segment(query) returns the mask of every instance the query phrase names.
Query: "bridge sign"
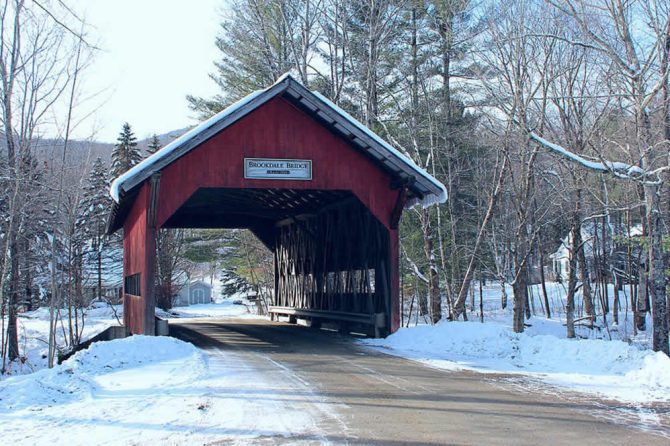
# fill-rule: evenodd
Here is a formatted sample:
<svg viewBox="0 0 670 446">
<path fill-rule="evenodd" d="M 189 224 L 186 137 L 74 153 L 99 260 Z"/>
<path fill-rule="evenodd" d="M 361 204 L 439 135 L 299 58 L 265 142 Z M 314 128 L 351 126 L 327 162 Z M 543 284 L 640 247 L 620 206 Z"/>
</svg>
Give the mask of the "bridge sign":
<svg viewBox="0 0 670 446">
<path fill-rule="evenodd" d="M 312 160 L 284 159 L 248 158 L 244 158 L 244 179 L 276 179 L 299 180 L 312 180 Z"/>
</svg>

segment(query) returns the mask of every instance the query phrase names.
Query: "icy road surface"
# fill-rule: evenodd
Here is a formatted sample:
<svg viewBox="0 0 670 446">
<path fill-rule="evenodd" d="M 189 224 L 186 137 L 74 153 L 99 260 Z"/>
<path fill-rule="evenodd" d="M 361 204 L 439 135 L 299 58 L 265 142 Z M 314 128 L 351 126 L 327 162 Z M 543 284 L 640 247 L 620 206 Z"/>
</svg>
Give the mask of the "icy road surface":
<svg viewBox="0 0 670 446">
<path fill-rule="evenodd" d="M 173 334 L 204 348 L 240 355 L 275 386 L 245 395 L 261 404 L 270 404 L 279 400 L 291 406 L 297 401 L 304 405 L 311 400 L 317 409 L 312 412 L 323 442 L 332 444 L 425 445 L 461 444 L 496 445 L 585 445 L 624 444 L 669 445 L 670 428 L 665 419 L 645 420 L 630 414 L 630 407 L 623 403 L 607 402 L 581 394 L 558 392 L 540 382 L 503 374 L 485 374 L 468 371 L 446 371 L 362 346 L 351 337 L 305 327 L 253 319 L 185 321 L 170 321 Z M 319 440 L 297 432 L 292 438 L 263 438 L 271 443 L 288 444 Z"/>
<path fill-rule="evenodd" d="M 225 445 L 266 444 L 439 445 L 445 444 L 584 445 L 622 444 L 669 445 L 667 419 L 655 416 L 668 408 L 661 407 L 646 420 L 633 415 L 626 403 L 606 402 L 578 394 L 570 395 L 516 375 L 441 370 L 364 346 L 349 336 L 260 319 L 231 317 L 222 320 L 204 319 L 171 319 L 171 333 L 181 339 L 139 336 L 96 344 L 56 368 L 0 380 L 0 436 L 3 444 L 70 444 L 158 445 L 202 444 Z"/>
</svg>

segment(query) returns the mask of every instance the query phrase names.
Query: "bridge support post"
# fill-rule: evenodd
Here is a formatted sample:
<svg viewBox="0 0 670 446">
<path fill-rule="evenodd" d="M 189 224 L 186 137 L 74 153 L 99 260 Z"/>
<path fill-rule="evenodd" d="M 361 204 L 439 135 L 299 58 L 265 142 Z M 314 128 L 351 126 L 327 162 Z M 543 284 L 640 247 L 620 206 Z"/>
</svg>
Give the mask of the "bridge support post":
<svg viewBox="0 0 670 446">
<path fill-rule="evenodd" d="M 390 311 L 390 333 L 396 332 L 400 327 L 400 305 L 399 254 L 399 236 L 397 228 L 389 231 L 390 245 Z"/>
<path fill-rule="evenodd" d="M 150 181 L 143 185 L 124 225 L 124 296 L 123 300 L 124 310 L 124 322 L 127 334 L 134 334 L 155 335 L 155 278 L 156 256 L 156 208 L 158 199 L 159 175 L 153 175 Z"/>
</svg>

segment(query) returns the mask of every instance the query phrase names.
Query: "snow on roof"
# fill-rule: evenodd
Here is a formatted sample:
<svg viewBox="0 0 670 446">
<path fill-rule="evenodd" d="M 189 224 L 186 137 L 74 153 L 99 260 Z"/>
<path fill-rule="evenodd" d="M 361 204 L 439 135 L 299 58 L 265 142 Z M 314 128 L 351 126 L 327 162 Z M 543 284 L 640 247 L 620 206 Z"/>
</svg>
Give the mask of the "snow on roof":
<svg viewBox="0 0 670 446">
<path fill-rule="evenodd" d="M 201 286 L 205 287 L 209 289 L 212 289 L 212 286 L 208 283 L 205 282 L 201 280 L 194 280 L 187 284 L 191 287 L 197 286 Z"/>
<path fill-rule="evenodd" d="M 279 78 L 273 85 L 263 90 L 256 91 L 243 98 L 184 134 L 138 164 L 114 180 L 110 187 L 110 195 L 118 204 L 124 191 L 128 191 L 173 160 L 181 156 L 180 151 L 186 152 L 223 129 L 276 95 L 280 94 L 285 90 L 277 88 L 282 82 L 288 87 L 292 82 L 336 113 L 336 116 L 360 132 L 385 153 L 383 155 L 395 160 L 392 164 L 403 172 L 422 184 L 423 189 L 428 193 L 422 193 L 421 198 L 415 197 L 408 201 L 407 207 L 420 203 L 424 208 L 437 203 L 444 203 L 447 199 L 447 191 L 444 185 L 421 168 L 411 159 L 393 147 L 341 108 L 319 93 L 307 89 L 287 73 Z M 252 107 L 252 101 L 256 102 Z M 243 110 L 248 106 L 249 110 Z"/>
<path fill-rule="evenodd" d="M 221 112 L 204 121 L 198 125 L 142 161 L 112 181 L 110 188 L 110 194 L 114 201 L 118 203 L 120 199 L 120 194 L 123 184 L 142 172 L 148 170 L 160 160 L 164 158 L 180 147 L 185 143 L 191 140 L 205 130 L 211 127 L 225 117 L 244 106 L 264 91 L 262 89 L 254 92 L 234 103 Z"/>
<path fill-rule="evenodd" d="M 421 203 L 425 208 L 433 204 L 442 203 L 446 201 L 448 196 L 446 188 L 444 185 L 421 168 L 411 159 L 393 147 L 371 130 L 357 120 L 347 112 L 318 92 L 314 91 L 313 94 L 327 105 L 332 108 L 353 125 L 362 131 L 396 157 L 413 169 L 417 173 L 427 179 L 442 191 L 437 195 L 430 195 L 421 200 Z"/>
</svg>

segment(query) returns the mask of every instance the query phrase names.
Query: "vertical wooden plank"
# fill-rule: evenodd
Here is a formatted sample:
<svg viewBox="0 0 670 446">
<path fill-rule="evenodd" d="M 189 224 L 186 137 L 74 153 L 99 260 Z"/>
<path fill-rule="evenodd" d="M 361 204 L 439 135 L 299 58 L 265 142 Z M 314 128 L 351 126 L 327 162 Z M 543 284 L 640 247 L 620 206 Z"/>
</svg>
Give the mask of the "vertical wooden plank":
<svg viewBox="0 0 670 446">
<path fill-rule="evenodd" d="M 146 308 L 145 304 L 146 262 L 145 254 L 147 249 L 146 240 L 150 184 L 147 182 L 142 185 L 134 204 L 124 224 L 124 286 L 125 288 L 125 278 L 136 274 L 140 274 L 140 296 L 131 295 L 124 289 L 124 323 L 128 334 L 145 334 L 145 318 Z"/>
<path fill-rule="evenodd" d="M 144 253 L 144 279 L 143 283 L 144 313 L 144 329 L 143 331 L 145 335 L 155 335 L 155 308 L 156 304 L 155 297 L 156 252 L 156 218 L 158 206 L 160 179 L 160 173 L 153 174 L 149 182 L 149 195 L 145 236 L 144 242 L 145 246 Z"/>
<path fill-rule="evenodd" d="M 397 331 L 400 327 L 399 288 L 399 237 L 398 230 L 389 230 L 390 246 L 390 260 L 391 302 L 390 332 L 392 333 Z"/>
</svg>

